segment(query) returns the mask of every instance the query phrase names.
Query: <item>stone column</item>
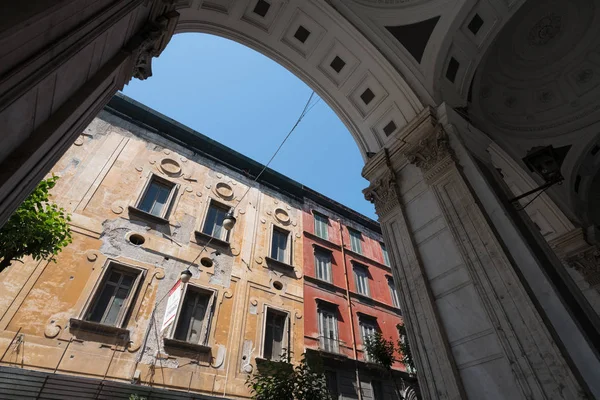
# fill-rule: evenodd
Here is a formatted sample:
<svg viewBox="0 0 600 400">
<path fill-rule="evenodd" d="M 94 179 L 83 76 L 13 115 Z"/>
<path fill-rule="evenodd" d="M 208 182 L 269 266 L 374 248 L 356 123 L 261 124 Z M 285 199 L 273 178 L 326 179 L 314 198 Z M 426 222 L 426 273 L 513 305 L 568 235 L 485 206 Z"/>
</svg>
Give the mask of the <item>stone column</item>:
<svg viewBox="0 0 600 400">
<path fill-rule="evenodd" d="M 134 76 L 143 79 L 151 75 L 151 58 L 159 55 L 173 34 L 178 17 L 172 1 L 154 0 L 121 0 L 117 1 L 99 0 L 92 5 L 82 0 L 32 5 L 30 15 L 23 14 L 7 15 L 6 20 L 15 25 L 0 34 L 0 46 L 7 51 L 0 55 L 0 118 L 3 128 L 3 144 L 0 149 L 0 226 L 6 220 L 116 92 Z"/>
<path fill-rule="evenodd" d="M 585 398 L 569 367 L 535 308 L 464 176 L 447 133 L 428 109 L 401 131 L 389 147 L 369 160 L 362 174 L 373 183 L 365 192 L 367 198 L 375 202 L 385 238 L 390 248 L 399 289 L 409 337 L 417 363 L 419 381 L 425 398 L 522 399 L 562 398 L 567 399 Z M 395 184 L 395 198 L 392 202 L 385 196 L 386 178 Z"/>
</svg>

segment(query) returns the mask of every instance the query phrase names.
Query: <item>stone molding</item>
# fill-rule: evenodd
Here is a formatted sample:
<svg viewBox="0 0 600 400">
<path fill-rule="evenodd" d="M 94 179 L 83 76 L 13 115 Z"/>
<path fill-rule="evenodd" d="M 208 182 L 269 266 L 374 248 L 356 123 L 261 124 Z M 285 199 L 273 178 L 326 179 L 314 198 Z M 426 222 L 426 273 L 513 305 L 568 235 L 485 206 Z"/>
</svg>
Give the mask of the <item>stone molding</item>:
<svg viewBox="0 0 600 400">
<path fill-rule="evenodd" d="M 448 168 L 454 164 L 454 152 L 450 146 L 448 136 L 441 124 L 437 124 L 434 129 L 430 131 L 429 135 L 420 140 L 417 145 L 404 152 L 404 154 L 409 163 L 413 164 L 419 168 L 423 172 L 425 180 L 430 183 L 436 179 L 442 173 L 448 170 Z"/>
<path fill-rule="evenodd" d="M 369 201 L 375 205 L 376 211 L 379 216 L 383 216 L 387 214 L 399 205 L 399 195 L 395 175 L 392 170 L 389 170 L 380 177 L 375 180 L 376 181 L 363 190 L 365 199 Z"/>
<path fill-rule="evenodd" d="M 570 257 L 565 260 L 567 265 L 581 273 L 588 284 L 598 290 L 600 289 L 600 249 L 595 246 L 590 246 L 589 248 Z"/>
<path fill-rule="evenodd" d="M 171 10 L 157 17 L 156 20 L 148 22 L 138 35 L 134 36 L 127 45 L 125 49 L 131 53 L 131 64 L 128 76 L 128 80 L 133 77 L 142 80 L 144 80 L 152 76 L 152 59 L 160 55 L 170 40 L 175 30 L 176 25 L 179 19 L 179 13 L 173 10 Z"/>
</svg>

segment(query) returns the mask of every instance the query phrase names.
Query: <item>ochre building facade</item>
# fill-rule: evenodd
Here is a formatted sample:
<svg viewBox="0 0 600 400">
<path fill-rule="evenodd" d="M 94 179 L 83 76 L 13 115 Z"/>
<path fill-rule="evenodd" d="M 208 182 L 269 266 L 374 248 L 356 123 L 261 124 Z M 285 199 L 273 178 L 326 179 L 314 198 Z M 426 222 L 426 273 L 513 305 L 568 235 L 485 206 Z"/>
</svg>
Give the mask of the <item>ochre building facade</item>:
<svg viewBox="0 0 600 400">
<path fill-rule="evenodd" d="M 146 394 L 148 387 L 230 398 L 249 398 L 246 378 L 263 362 L 288 358 L 295 363 L 312 343 L 306 341 L 305 328 L 312 336 L 317 315 L 313 306 L 305 308 L 304 298 L 311 289 L 305 285 L 304 275 L 314 278 L 314 249 L 308 241 L 308 196 L 316 199 L 311 204 L 331 215 L 345 214 L 378 229 L 378 224 L 268 169 L 257 182 L 255 178 L 263 166 L 129 99 L 117 96 L 83 133 L 50 172 L 60 177 L 51 198 L 70 213 L 73 242 L 56 257 L 56 262 L 25 260 L 23 264 L 16 262 L 0 276 L 0 349 L 3 353 L 1 365 L 50 373 L 91 378 L 99 382 L 127 382 L 130 393 Z M 368 239 L 364 249 L 381 272 L 376 278 L 385 281 L 383 259 L 371 254 L 372 239 Z M 233 230 L 226 230 L 224 221 L 231 210 L 236 220 Z M 188 283 L 181 283 L 180 276 L 185 269 L 193 273 Z M 339 249 L 336 228 L 332 226 L 332 243 Z M 389 298 L 385 307 L 398 317 L 399 309 L 392 309 Z M 394 319 L 382 331 L 392 333 Z M 350 388 L 356 393 L 360 384 L 353 381 Z M 335 283 L 341 285 L 339 272 L 336 266 Z M 376 398 L 367 389 L 363 399 Z M 379 293 L 378 282 L 371 289 Z M 340 332 L 346 332 L 341 321 Z"/>
</svg>

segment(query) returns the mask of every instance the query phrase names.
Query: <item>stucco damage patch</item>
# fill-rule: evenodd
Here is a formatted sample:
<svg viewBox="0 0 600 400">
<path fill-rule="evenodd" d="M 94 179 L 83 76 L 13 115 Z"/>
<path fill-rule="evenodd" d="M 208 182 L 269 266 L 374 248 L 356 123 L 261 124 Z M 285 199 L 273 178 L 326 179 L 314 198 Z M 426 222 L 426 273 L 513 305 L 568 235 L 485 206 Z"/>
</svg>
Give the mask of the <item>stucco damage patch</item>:
<svg viewBox="0 0 600 400">
<path fill-rule="evenodd" d="M 146 229 L 147 225 L 121 218 L 108 220 L 103 223 L 103 232 L 100 238 L 102 244 L 100 249 L 102 253 L 110 257 L 124 257 L 150 264 L 163 268 L 165 272 L 165 278 L 158 281 L 155 309 L 148 321 L 148 327 L 145 334 L 145 346 L 138 354 L 138 361 L 143 364 L 160 366 L 164 368 L 179 368 L 180 360 L 176 357 L 170 356 L 166 350 L 162 339 L 164 332 L 161 332 L 162 323 L 166 308 L 166 295 L 179 279 L 181 271 L 189 267 L 189 263 L 151 249 L 134 245 L 127 240 L 127 234 L 131 232 L 139 232 L 145 235 L 153 235 L 170 240 L 162 232 Z M 234 256 L 209 249 L 204 255 L 212 258 L 214 262 L 212 269 L 198 268 L 199 262 L 190 268 L 194 279 L 199 278 L 201 274 L 210 274 L 209 283 L 225 288 L 230 287 Z M 179 241 L 190 236 L 194 229 L 195 221 L 193 217 L 186 214 L 170 235 L 173 241 Z M 223 361 L 226 355 L 226 348 L 221 345 L 216 347 L 217 354 L 212 354 L 213 361 L 212 365 L 216 368 L 222 367 Z M 174 243 L 173 246 L 186 245 L 186 243 Z M 209 358 L 205 364 L 212 363 Z M 180 363 L 188 363 L 187 359 Z"/>
</svg>

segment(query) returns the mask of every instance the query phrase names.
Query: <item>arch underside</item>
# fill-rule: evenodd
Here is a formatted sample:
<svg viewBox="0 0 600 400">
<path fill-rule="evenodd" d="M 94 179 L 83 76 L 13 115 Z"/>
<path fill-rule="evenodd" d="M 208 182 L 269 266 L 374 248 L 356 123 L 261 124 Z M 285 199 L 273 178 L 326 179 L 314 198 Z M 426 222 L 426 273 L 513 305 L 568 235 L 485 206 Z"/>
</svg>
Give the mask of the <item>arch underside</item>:
<svg viewBox="0 0 600 400">
<path fill-rule="evenodd" d="M 217 3 L 204 2 L 199 6 L 177 9 L 180 15 L 176 33 L 196 32 L 213 34 L 233 40 L 249 47 L 269 57 L 295 74 L 317 93 L 336 113 L 352 134 L 365 161 L 368 154 L 377 152 L 389 142 L 394 133 L 398 132 L 423 109 L 423 105 L 410 87 L 387 60 L 344 19 L 326 4 L 315 1 L 298 2 L 272 1 L 264 17 L 260 15 L 265 10 L 256 10 L 252 2 Z"/>
</svg>

